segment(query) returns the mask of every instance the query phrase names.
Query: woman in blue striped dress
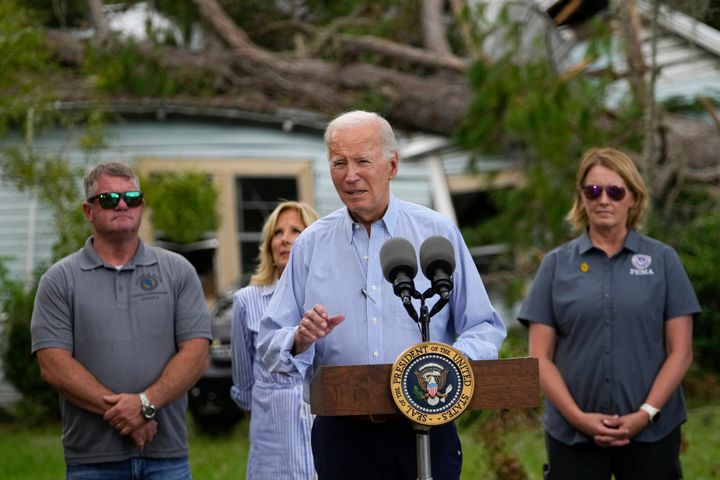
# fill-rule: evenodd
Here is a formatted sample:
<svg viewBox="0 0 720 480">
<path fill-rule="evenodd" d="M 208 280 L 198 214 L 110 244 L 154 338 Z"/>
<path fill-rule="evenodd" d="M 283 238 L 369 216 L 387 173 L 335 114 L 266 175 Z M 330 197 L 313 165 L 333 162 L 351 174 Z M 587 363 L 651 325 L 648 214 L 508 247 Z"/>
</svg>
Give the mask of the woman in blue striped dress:
<svg viewBox="0 0 720 480">
<path fill-rule="evenodd" d="M 259 264 L 248 286 L 239 290 L 233 297 L 232 324 L 232 349 L 233 383 L 230 395 L 242 409 L 251 412 L 250 423 L 250 442 L 246 478 L 250 480 L 300 480 L 317 478 L 314 467 L 310 439 L 313 418 L 308 404 L 303 401 L 303 384 L 300 375 L 291 376 L 267 372 L 255 355 L 257 335 L 262 314 L 271 299 L 276 283 L 288 262 L 291 247 L 295 239 L 307 226 L 319 217 L 311 207 L 299 202 L 283 202 L 276 207 L 265 223 L 259 248 Z"/>
</svg>

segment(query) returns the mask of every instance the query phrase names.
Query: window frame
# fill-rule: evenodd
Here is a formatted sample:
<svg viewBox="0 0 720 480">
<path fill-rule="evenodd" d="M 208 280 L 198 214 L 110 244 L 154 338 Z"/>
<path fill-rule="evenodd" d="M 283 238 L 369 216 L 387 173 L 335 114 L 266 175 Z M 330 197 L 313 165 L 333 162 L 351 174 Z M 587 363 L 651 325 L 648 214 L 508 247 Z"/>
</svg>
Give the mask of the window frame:
<svg viewBox="0 0 720 480">
<path fill-rule="evenodd" d="M 136 160 L 136 169 L 139 175 L 146 176 L 153 172 L 188 170 L 200 171 L 209 175 L 220 192 L 219 200 L 221 221 L 217 232 L 218 246 L 215 258 L 215 284 L 220 290 L 249 272 L 242 272 L 238 235 L 236 177 L 295 177 L 297 182 L 297 200 L 315 207 L 315 195 L 313 183 L 313 159 L 302 160 L 243 158 L 222 159 L 202 158 L 171 158 L 143 157 Z M 152 225 L 146 208 L 140 233 L 145 243 L 154 244 Z"/>
</svg>

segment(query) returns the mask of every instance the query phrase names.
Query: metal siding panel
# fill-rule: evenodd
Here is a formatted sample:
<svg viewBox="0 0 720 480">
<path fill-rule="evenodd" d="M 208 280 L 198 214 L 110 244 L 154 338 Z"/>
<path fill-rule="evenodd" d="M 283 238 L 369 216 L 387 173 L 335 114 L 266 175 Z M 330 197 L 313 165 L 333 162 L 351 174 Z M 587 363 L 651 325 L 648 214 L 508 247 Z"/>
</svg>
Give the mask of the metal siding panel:
<svg viewBox="0 0 720 480">
<path fill-rule="evenodd" d="M 30 204 L 30 195 L 20 192 L 3 182 L 0 186 L 0 222 L 2 226 L 2 235 L 0 235 L 0 257 L 4 257 L 4 262 L 12 278 L 24 278 L 29 274 L 27 265 L 28 257 L 27 247 L 29 240 L 28 236 Z M 55 237 L 52 228 L 52 217 L 49 211 L 38 204 L 36 212 L 35 233 L 35 243 L 32 254 L 34 258 L 33 266 L 46 261 L 50 258 L 50 249 Z"/>
</svg>

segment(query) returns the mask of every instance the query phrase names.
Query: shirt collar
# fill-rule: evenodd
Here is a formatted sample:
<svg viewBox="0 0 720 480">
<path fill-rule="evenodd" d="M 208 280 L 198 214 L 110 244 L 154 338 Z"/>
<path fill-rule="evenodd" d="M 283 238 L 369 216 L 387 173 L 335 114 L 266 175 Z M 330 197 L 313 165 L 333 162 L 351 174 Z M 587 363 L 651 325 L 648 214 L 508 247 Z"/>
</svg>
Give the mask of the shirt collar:
<svg viewBox="0 0 720 480">
<path fill-rule="evenodd" d="M 86 241 L 81 253 L 80 267 L 84 270 L 91 270 L 105 265 L 95 250 L 92 237 L 89 237 Z M 139 239 L 138 247 L 133 257 L 124 267 L 132 268 L 137 265 L 149 265 L 157 263 L 157 256 L 152 250 L 146 247 L 142 239 Z"/>
<path fill-rule="evenodd" d="M 581 235 L 578 240 L 578 246 L 580 254 L 584 254 L 593 248 L 594 248 L 590 239 L 587 228 L 586 228 Z"/>
<path fill-rule="evenodd" d="M 633 229 L 629 229 L 623 244 L 623 249 L 627 249 L 633 252 L 637 252 L 640 244 L 640 235 Z M 594 248 L 588 234 L 588 230 L 586 229 L 579 238 L 578 242 L 579 253 L 584 254 Z"/>
<path fill-rule="evenodd" d="M 629 229 L 628 234 L 626 237 L 624 244 L 624 248 L 629 250 L 633 252 L 638 252 L 640 245 L 640 236 L 634 229 Z"/>
<path fill-rule="evenodd" d="M 398 202 L 391 191 L 389 198 L 388 208 L 383 216 L 379 221 L 384 223 L 388 233 L 392 236 L 398 221 Z M 347 207 L 344 208 L 345 213 L 342 217 L 341 229 L 345 232 L 347 243 L 352 243 L 354 225 L 361 225 L 353 220 Z"/>
<path fill-rule="evenodd" d="M 263 297 L 272 296 L 275 290 L 277 284 L 277 280 L 272 283 L 268 285 L 265 285 L 261 287 L 261 294 Z"/>
<path fill-rule="evenodd" d="M 391 192 L 390 196 L 388 208 L 382 220 L 384 221 L 386 229 L 391 237 L 394 236 L 394 232 L 398 223 L 399 211 L 398 201 Z"/>
</svg>

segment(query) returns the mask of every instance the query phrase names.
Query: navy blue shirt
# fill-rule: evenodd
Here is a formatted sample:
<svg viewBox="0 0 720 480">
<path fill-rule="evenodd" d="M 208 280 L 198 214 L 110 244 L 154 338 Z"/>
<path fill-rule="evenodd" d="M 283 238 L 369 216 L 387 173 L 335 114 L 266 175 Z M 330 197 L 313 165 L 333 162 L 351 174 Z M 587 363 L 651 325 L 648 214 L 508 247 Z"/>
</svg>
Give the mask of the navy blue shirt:
<svg viewBox="0 0 720 480">
<path fill-rule="evenodd" d="M 551 326 L 556 330 L 556 348 L 554 361 L 579 408 L 584 411 L 623 415 L 636 411 L 644 401 L 667 354 L 665 349 L 664 322 L 675 317 L 700 313 L 700 305 L 677 254 L 672 247 L 630 230 L 621 250 L 611 257 L 592 245 L 587 233 L 553 250 L 545 256 L 518 317 L 522 323 L 535 322 Z M 651 424 L 633 438 L 637 441 L 658 441 L 687 419 L 681 387 L 677 388 L 663 408 L 659 421 Z M 557 409 L 546 398 L 543 418 L 545 430 L 554 438 L 569 445 L 592 440 L 568 423 Z"/>
</svg>

